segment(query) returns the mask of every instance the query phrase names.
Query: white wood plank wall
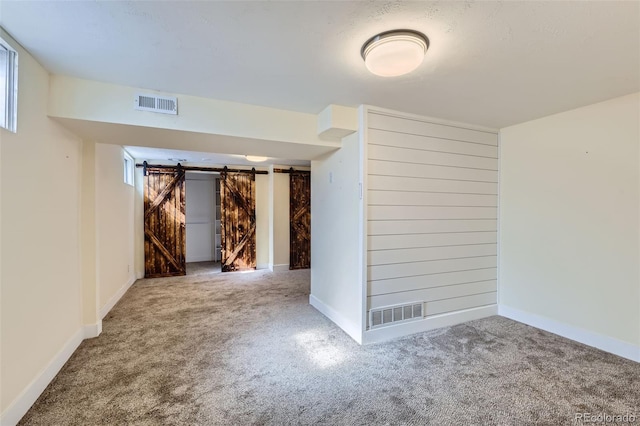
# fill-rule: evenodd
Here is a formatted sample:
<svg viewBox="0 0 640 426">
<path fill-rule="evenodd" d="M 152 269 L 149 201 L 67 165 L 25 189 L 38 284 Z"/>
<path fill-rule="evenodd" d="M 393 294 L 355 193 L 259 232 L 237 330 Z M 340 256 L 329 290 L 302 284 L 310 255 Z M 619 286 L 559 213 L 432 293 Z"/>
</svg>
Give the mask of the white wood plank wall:
<svg viewBox="0 0 640 426">
<path fill-rule="evenodd" d="M 367 251 L 368 309 L 420 301 L 424 302 L 424 316 L 429 316 L 495 304 L 497 287 L 498 141 L 497 133 L 441 124 L 379 112 L 370 111 L 368 117 L 367 162 Z"/>
</svg>

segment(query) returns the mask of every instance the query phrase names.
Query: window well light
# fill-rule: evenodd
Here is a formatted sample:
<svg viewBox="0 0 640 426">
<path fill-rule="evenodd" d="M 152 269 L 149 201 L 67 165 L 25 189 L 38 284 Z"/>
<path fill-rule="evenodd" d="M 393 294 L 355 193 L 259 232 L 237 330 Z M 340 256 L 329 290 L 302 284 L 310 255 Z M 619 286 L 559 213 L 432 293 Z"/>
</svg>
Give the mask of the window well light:
<svg viewBox="0 0 640 426">
<path fill-rule="evenodd" d="M 409 73 L 417 68 L 422 62 L 429 46 L 429 40 L 425 35 L 419 32 L 411 30 L 394 30 L 381 33 L 369 39 L 363 46 L 361 50 L 361 54 L 367 68 L 371 72 L 376 75 L 386 77 L 391 77 L 403 75 Z"/>
</svg>

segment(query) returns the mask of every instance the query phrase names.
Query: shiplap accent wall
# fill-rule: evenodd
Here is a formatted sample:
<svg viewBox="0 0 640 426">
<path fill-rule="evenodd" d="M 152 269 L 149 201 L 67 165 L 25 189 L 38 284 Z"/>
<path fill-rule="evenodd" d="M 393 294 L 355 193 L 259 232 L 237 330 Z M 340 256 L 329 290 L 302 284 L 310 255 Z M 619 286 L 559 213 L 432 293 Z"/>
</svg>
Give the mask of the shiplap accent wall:
<svg viewBox="0 0 640 426">
<path fill-rule="evenodd" d="M 425 317 L 496 304 L 497 288 L 498 146 L 498 133 L 430 122 L 423 119 L 369 110 L 367 118 L 366 161 L 367 245 L 367 309 L 423 301 Z"/>
</svg>

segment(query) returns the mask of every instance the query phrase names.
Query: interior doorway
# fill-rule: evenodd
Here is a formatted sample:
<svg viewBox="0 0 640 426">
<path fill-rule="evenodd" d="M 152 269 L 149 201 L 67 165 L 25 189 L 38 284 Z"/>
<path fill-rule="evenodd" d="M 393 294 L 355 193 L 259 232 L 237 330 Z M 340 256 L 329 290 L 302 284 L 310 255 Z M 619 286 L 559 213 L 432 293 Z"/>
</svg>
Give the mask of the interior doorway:
<svg viewBox="0 0 640 426">
<path fill-rule="evenodd" d="M 278 271 L 309 267 L 310 251 L 310 221 L 308 171 L 308 162 L 295 160 L 273 159 L 257 168 L 242 156 L 190 152 L 128 146 L 135 158 L 147 158 L 136 165 L 142 169 L 141 187 L 138 193 L 143 196 L 145 278 L 181 275 L 198 275 L 209 273 L 267 269 Z M 273 167 L 273 163 L 292 167 Z M 199 165 L 197 160 L 206 161 L 207 165 Z M 232 166 L 214 166 L 227 163 Z M 292 171 L 295 177 L 290 179 Z"/>
<path fill-rule="evenodd" d="M 221 215 L 220 198 L 220 175 L 216 173 L 209 173 L 187 172 L 186 177 L 186 234 L 186 275 L 201 275 L 221 272 L 221 238 L 220 219 Z"/>
</svg>

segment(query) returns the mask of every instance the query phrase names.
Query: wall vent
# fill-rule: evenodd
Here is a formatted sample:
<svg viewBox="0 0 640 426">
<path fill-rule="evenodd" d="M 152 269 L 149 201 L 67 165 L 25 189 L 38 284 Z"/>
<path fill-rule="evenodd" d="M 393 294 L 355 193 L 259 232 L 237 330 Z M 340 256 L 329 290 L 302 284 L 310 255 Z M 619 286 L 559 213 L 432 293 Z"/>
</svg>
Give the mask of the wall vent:
<svg viewBox="0 0 640 426">
<path fill-rule="evenodd" d="M 396 305 L 377 308 L 369 311 L 369 322 L 370 328 L 376 328 L 411 320 L 415 320 L 423 318 L 423 302 L 413 302 L 408 304 Z"/>
<path fill-rule="evenodd" d="M 134 100 L 134 109 L 139 110 L 170 114 L 177 115 L 177 98 L 173 97 L 161 96 L 149 94 L 136 94 Z"/>
</svg>

